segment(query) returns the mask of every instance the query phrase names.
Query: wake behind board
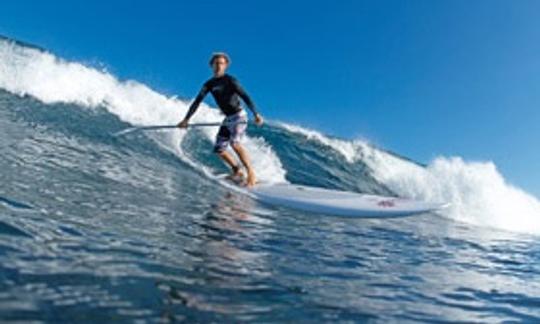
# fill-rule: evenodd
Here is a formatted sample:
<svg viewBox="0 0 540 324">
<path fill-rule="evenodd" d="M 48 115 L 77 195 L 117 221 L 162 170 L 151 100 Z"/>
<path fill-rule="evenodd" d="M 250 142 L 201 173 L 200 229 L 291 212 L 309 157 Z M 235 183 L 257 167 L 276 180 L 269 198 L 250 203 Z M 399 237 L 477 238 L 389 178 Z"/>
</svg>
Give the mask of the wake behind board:
<svg viewBox="0 0 540 324">
<path fill-rule="evenodd" d="M 221 175 L 219 178 L 240 188 L 258 201 L 272 205 L 281 206 L 304 211 L 350 217 L 361 217 L 384 218 L 408 216 L 437 210 L 446 207 L 443 204 L 431 203 L 408 199 L 365 194 L 314 187 L 284 183 L 274 184 L 259 184 L 251 188 L 241 187 L 238 181 L 228 179 Z"/>
</svg>

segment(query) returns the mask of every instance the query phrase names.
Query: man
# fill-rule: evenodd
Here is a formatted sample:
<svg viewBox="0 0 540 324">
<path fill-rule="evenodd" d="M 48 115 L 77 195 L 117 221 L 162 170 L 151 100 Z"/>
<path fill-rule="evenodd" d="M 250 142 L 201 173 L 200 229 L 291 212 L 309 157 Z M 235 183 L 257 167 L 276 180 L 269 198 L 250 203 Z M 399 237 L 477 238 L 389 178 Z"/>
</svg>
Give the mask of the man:
<svg viewBox="0 0 540 324">
<path fill-rule="evenodd" d="M 234 179 L 243 178 L 244 175 L 240 167 L 226 149 L 229 143 L 247 171 L 247 178 L 246 185 L 251 188 L 257 181 L 246 150 L 242 146 L 240 141 L 247 127 L 247 116 L 240 103 L 239 97 L 242 98 L 254 116 L 256 124 L 260 126 L 263 124 L 263 118 L 257 111 L 253 102 L 251 99 L 235 78 L 225 73 L 230 63 L 230 59 L 226 53 L 219 52 L 213 54 L 209 62 L 214 74 L 212 78 L 205 82 L 194 101 L 191 105 L 185 117 L 177 126 L 181 128 L 187 128 L 190 119 L 196 111 L 199 105 L 207 93 L 211 92 L 217 104 L 222 112 L 226 116 L 218 132 L 214 146 L 214 150 L 229 166 L 232 170 L 232 175 Z"/>
</svg>

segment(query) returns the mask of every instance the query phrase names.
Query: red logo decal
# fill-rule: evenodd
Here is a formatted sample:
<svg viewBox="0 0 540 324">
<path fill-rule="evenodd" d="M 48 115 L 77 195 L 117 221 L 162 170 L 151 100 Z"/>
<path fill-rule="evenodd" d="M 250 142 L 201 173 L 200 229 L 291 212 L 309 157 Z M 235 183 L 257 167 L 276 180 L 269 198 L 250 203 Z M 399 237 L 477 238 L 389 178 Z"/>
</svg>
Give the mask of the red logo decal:
<svg viewBox="0 0 540 324">
<path fill-rule="evenodd" d="M 378 202 L 378 205 L 382 207 L 394 207 L 395 205 L 394 201 L 390 200 L 383 200 Z"/>
</svg>

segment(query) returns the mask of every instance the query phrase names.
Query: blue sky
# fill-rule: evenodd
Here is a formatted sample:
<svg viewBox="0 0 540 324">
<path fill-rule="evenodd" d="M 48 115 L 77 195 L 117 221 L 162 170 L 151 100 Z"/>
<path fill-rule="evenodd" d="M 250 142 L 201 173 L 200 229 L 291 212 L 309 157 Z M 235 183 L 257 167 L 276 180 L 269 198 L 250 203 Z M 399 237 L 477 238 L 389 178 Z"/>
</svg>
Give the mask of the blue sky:
<svg viewBox="0 0 540 324">
<path fill-rule="evenodd" d="M 229 72 L 238 77 L 267 118 L 299 124 L 344 138 L 366 138 L 378 145 L 421 162 L 428 162 L 437 155 L 461 156 L 467 160 L 494 161 L 508 181 L 540 197 L 540 151 L 537 143 L 540 136 L 540 1 L 466 1 L 462 0 L 434 1 L 92 1 L 59 0 L 51 2 L 18 0 L 2 2 L 0 13 L 0 34 L 41 46 L 64 58 L 103 66 L 120 78 L 138 80 L 165 94 L 193 98 L 200 86 L 210 75 L 207 60 L 211 51 L 222 50 L 229 52 L 234 62 Z"/>
</svg>

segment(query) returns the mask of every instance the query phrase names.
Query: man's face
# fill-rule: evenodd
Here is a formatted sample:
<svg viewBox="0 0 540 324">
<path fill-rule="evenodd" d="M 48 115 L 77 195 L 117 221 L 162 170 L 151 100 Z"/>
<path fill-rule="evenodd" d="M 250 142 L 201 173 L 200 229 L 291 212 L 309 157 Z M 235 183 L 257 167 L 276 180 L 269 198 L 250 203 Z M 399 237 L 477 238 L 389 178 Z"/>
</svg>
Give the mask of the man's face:
<svg viewBox="0 0 540 324">
<path fill-rule="evenodd" d="M 223 57 L 218 57 L 213 60 L 212 68 L 215 75 L 223 75 L 228 66 L 227 60 Z"/>
</svg>

